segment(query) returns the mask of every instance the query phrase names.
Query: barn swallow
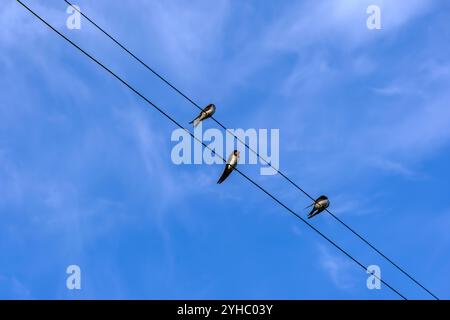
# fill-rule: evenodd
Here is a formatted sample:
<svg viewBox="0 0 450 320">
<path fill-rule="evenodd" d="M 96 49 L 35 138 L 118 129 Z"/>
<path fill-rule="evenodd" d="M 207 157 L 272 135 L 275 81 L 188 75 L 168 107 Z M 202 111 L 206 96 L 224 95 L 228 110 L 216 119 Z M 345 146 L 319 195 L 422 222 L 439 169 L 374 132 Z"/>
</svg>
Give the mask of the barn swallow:
<svg viewBox="0 0 450 320">
<path fill-rule="evenodd" d="M 326 209 L 327 209 L 330 203 L 330 202 L 326 196 L 322 195 L 314 201 L 315 202 L 306 208 L 313 206 L 312 210 L 311 211 L 308 215 L 308 219 L 309 219 L 320 213 Z"/>
<path fill-rule="evenodd" d="M 237 165 L 239 159 L 240 153 L 239 151 L 235 150 L 234 150 L 232 154 L 229 157 L 224 170 L 222 174 L 217 183 L 220 184 L 227 178 Z"/>
<path fill-rule="evenodd" d="M 190 122 L 191 125 L 193 122 L 194 127 L 195 127 L 202 121 L 206 119 L 211 117 L 215 112 L 216 108 L 214 104 L 209 104 L 209 105 L 205 107 L 195 119 Z"/>
</svg>

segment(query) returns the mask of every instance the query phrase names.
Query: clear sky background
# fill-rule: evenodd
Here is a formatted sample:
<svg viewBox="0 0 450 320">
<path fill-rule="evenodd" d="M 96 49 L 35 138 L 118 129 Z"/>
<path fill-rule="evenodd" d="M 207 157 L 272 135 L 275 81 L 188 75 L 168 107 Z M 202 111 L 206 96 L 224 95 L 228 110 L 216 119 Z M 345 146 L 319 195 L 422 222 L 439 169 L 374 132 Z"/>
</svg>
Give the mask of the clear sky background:
<svg viewBox="0 0 450 320">
<path fill-rule="evenodd" d="M 367 290 L 365 272 L 236 173 L 221 185 L 215 184 L 223 168 L 219 165 L 176 166 L 170 160 L 172 124 L 24 10 L 16 1 L 7 1 L 0 8 L 0 298 L 51 299 L 105 298 L 196 299 L 234 298 L 253 299 L 398 299 L 389 289 Z M 280 128 L 280 169 L 315 197 L 325 193 L 331 198 L 331 210 L 348 223 L 440 297 L 450 299 L 450 169 L 450 2 L 423 0 L 288 1 L 265 3 L 258 1 L 79 1 L 75 4 L 200 104 L 216 103 L 216 116 L 229 128 Z M 185 125 L 199 112 L 110 42 L 84 19 L 80 30 L 66 29 L 67 5 L 61 0 L 23 1 Z M 383 278 L 410 299 L 430 297 L 325 213 L 311 222 L 365 264 L 379 264 Z M 305 217 L 309 200 L 278 176 L 259 176 L 259 166 L 244 165 L 240 168 Z M 83 289 L 71 291 L 66 288 L 66 268 L 73 263 L 81 267 Z M 366 7 L 372 3 L 381 7 L 382 30 L 368 30 Z M 216 127 L 211 120 L 203 128 Z"/>
</svg>

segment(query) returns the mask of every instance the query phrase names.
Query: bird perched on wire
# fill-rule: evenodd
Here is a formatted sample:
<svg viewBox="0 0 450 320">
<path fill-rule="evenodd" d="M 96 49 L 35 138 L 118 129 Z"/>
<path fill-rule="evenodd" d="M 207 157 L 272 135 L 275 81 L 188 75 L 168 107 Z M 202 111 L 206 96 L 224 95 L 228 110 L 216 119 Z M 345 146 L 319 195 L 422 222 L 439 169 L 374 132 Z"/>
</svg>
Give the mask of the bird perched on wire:
<svg viewBox="0 0 450 320">
<path fill-rule="evenodd" d="M 314 203 L 307 207 L 306 208 L 313 206 L 313 207 L 311 211 L 308 215 L 308 219 L 309 219 L 320 213 L 329 207 L 330 203 L 329 199 L 326 196 L 322 195 L 314 201 Z"/>
<path fill-rule="evenodd" d="M 220 184 L 228 177 L 235 168 L 236 167 L 239 160 L 240 153 L 238 150 L 234 150 L 232 154 L 230 155 L 226 164 L 223 172 L 217 183 Z"/>
<path fill-rule="evenodd" d="M 204 120 L 209 118 L 215 113 L 216 109 L 215 105 L 214 104 L 210 104 L 204 108 L 197 117 L 190 122 L 191 125 L 193 122 L 194 127 L 198 126 L 198 124 Z"/>
</svg>

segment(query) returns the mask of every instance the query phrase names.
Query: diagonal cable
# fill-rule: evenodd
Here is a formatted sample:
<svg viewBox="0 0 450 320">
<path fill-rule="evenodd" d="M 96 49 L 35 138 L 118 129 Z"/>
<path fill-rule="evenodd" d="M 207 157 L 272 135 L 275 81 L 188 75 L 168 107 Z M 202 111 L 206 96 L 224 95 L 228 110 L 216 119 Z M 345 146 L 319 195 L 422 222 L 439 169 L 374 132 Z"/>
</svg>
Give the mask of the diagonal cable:
<svg viewBox="0 0 450 320">
<path fill-rule="evenodd" d="M 75 43 L 51 25 L 31 9 L 19 0 L 15 0 L 37 18 L 48 27 L 77 49 L 87 57 L 115 78 L 134 93 L 154 108 L 181 129 L 185 131 L 194 139 L 199 142 L 205 147 L 214 152 L 211 148 L 202 141 L 193 135 L 190 131 L 186 129 L 167 113 L 147 98 L 114 72 Z M 363 270 L 367 271 L 367 267 L 366 267 L 354 257 L 315 227 L 309 223 L 297 213 L 292 210 L 261 186 L 238 169 L 234 169 L 242 176 L 271 198 L 277 203 L 303 222 L 309 227 L 353 261 L 360 266 Z M 374 274 L 373 275 L 391 290 L 405 300 L 407 300 L 407 298 L 385 281 Z M 227 162 L 223 157 L 219 156 L 223 162 Z"/>
<path fill-rule="evenodd" d="M 104 34 L 143 66 L 189 102 L 200 110 L 203 108 L 195 102 L 180 90 L 172 84 L 164 77 L 123 45 L 114 37 L 107 32 L 90 18 L 76 7 L 71 4 L 68 0 L 64 0 L 67 4 L 71 6 L 100 31 Z M 325 210 L 337 221 L 366 244 L 397 269 L 400 271 L 416 284 L 436 299 L 439 300 L 439 298 L 419 282 L 406 271 L 383 253 L 356 231 L 338 217 L 328 209 Z M 292 185 L 306 196 L 313 201 L 316 200 L 302 188 L 281 171 L 273 167 L 272 164 L 263 157 L 256 151 L 251 148 L 246 142 L 241 139 L 228 129 L 220 122 L 216 118 L 211 117 L 212 120 L 228 133 L 231 135 L 253 153 L 267 165 L 268 165 L 278 173 Z"/>
</svg>

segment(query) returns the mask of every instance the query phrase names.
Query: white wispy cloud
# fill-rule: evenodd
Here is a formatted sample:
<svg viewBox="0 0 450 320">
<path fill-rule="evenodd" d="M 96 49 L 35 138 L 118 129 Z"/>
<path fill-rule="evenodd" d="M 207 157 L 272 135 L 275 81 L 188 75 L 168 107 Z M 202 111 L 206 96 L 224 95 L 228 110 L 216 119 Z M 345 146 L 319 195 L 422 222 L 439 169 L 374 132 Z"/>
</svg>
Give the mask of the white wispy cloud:
<svg viewBox="0 0 450 320">
<path fill-rule="evenodd" d="M 329 277 L 336 287 L 342 290 L 349 290 L 354 288 L 356 280 L 354 276 L 354 266 L 348 260 L 341 256 L 335 253 L 331 253 L 328 249 L 323 246 L 319 246 L 318 250 L 319 252 L 319 262 L 324 271 L 328 274 Z"/>
<path fill-rule="evenodd" d="M 291 50 L 299 53 L 309 46 L 326 41 L 328 45 L 339 46 L 346 51 L 355 49 L 359 46 L 373 40 L 373 35 L 386 36 L 394 34 L 397 30 L 416 17 L 428 12 L 432 5 L 429 1 L 422 0 L 406 1 L 397 1 L 343 0 L 335 1 L 329 0 L 320 2 L 310 1 L 302 2 L 293 7 L 289 6 L 276 24 L 271 27 L 266 39 L 267 43 L 281 50 Z M 381 8 L 382 26 L 385 31 L 378 34 L 368 30 L 366 24 L 368 16 L 366 10 L 369 5 L 377 5 Z"/>
<path fill-rule="evenodd" d="M 220 54 L 220 44 L 223 40 L 227 15 L 230 4 L 226 1 L 214 1 L 216 2 L 192 1 L 188 3 L 180 1 L 169 1 L 165 2 L 153 1 L 140 1 L 138 5 L 146 15 L 146 39 L 141 40 L 150 42 L 148 48 L 158 48 L 158 54 L 165 57 L 164 62 L 171 62 L 165 66 L 175 71 L 183 70 L 179 77 L 189 76 L 190 81 L 206 74 L 210 63 L 215 60 L 213 55 Z"/>
<path fill-rule="evenodd" d="M 423 64 L 412 64 L 415 60 L 407 59 L 383 81 L 368 89 L 387 98 L 408 100 L 383 104 L 384 114 L 373 117 L 373 109 L 368 107 L 341 113 L 342 102 L 336 101 L 333 107 L 324 108 L 317 100 L 350 76 L 353 80 L 375 73 L 382 65 L 369 54 L 357 51 L 381 39 L 394 39 L 414 18 L 426 13 L 431 5 L 429 1 L 356 1 L 309 1 L 294 5 L 288 4 L 280 15 L 254 32 L 244 30 L 249 37 L 237 42 L 240 46 L 225 58 L 222 44 L 233 28 L 228 19 L 234 8 L 230 2 L 139 2 L 145 8 L 139 16 L 144 26 L 141 49 L 158 49 L 157 56 L 173 74 L 189 82 L 205 96 L 228 97 L 238 88 L 278 59 L 293 54 L 293 66 L 273 90 L 274 94 L 284 93 L 286 112 L 274 112 L 282 108 L 266 101 L 252 113 L 252 118 L 277 119 L 282 127 L 282 138 L 291 143 L 289 159 L 284 160 L 291 172 L 308 176 L 307 184 L 319 183 L 324 186 L 344 177 L 349 171 L 362 166 L 379 169 L 409 178 L 420 176 L 415 170 L 414 164 L 448 143 L 450 137 L 447 102 L 449 97 L 445 90 L 449 74 L 449 65 L 427 58 Z M 41 163 L 34 168 L 52 172 L 52 176 L 26 171 L 11 158 L 8 146 L 0 145 L 0 176 L 6 187 L 0 191 L 0 204 L 20 208 L 19 203 L 35 204 L 44 210 L 32 214 L 28 227 L 36 223 L 51 233 L 57 231 L 66 247 L 81 253 L 86 243 L 103 237 L 125 224 L 138 224 L 148 219 L 158 225 L 169 267 L 174 272 L 175 262 L 169 218 L 173 218 L 189 230 L 196 230 L 202 223 L 195 214 L 195 204 L 186 204 L 190 197 L 212 197 L 241 200 L 244 196 L 206 189 L 216 178 L 204 170 L 175 172 L 169 161 L 168 134 L 153 122 L 147 121 L 142 113 L 134 111 L 134 103 L 125 113 L 118 112 L 109 127 L 82 119 L 71 132 L 86 132 L 84 138 L 75 139 L 67 154 L 72 155 L 73 162 L 64 168 L 72 172 L 59 175 L 53 170 L 51 161 L 35 156 Z M 119 176 L 119 171 L 133 174 L 129 160 L 139 167 L 140 175 L 131 179 L 148 198 L 149 204 L 132 216 L 122 202 L 113 196 L 89 195 L 83 193 L 95 171 L 89 169 L 89 162 L 104 160 L 117 166 L 110 174 Z M 48 88 L 57 87 L 58 83 L 71 83 L 71 90 L 59 92 L 60 97 L 66 95 L 90 105 L 98 99 L 93 87 L 85 86 L 85 78 L 74 76 L 63 62 L 56 67 L 45 62 L 48 56 L 64 59 L 56 52 L 36 50 L 29 58 L 31 64 L 46 82 Z M 0 43 L 9 49 L 23 49 L 20 43 L 25 35 L 33 37 L 34 41 L 45 41 L 44 28 L 15 3 L 0 7 Z M 2 129 L 16 127 L 22 122 L 28 131 L 34 124 L 35 141 L 30 133 L 31 143 L 38 145 L 39 132 L 47 123 L 36 124 L 35 119 L 49 119 L 44 108 L 40 113 L 32 99 L 40 96 L 33 92 L 10 91 L 13 87 L 5 85 L 5 92 L 14 92 L 13 97 L 31 95 L 20 104 L 7 100 L 8 107 L 21 106 L 10 113 L 5 106 L 1 107 Z M 345 259 L 323 247 L 319 247 L 319 264 L 339 289 L 348 290 L 354 288 L 354 266 Z M 370 213 L 369 204 L 375 200 L 369 197 L 362 202 L 349 197 L 344 190 L 333 201 L 333 209 L 339 214 L 351 211 Z M 368 32 L 365 24 L 367 4 L 378 4 L 382 7 L 383 30 L 377 34 Z M 120 127 L 131 143 L 121 149 L 110 139 L 102 139 L 99 129 L 112 128 L 108 134 L 116 135 L 115 127 Z M 1 60 L 9 74 L 13 76 L 15 67 L 13 56 L 0 53 Z M 11 82 L 21 88 L 32 88 L 35 83 L 23 76 Z M 353 61 L 336 65 L 334 53 L 349 54 Z M 25 287 L 8 278 L 9 287 L 17 287 L 22 297 L 28 294 Z M 417 97 L 418 87 L 425 91 L 415 105 L 408 109 L 412 97 Z M 58 11 L 54 21 L 64 24 L 65 11 Z M 375 120 L 369 125 L 358 126 L 353 123 L 370 118 Z M 405 71 L 412 65 L 418 68 L 420 74 L 409 74 Z M 304 161 L 298 155 L 300 150 L 313 155 Z M 116 96 L 112 91 L 106 104 L 115 105 Z M 440 90 L 428 96 L 427 91 L 438 83 Z M 316 115 L 322 115 L 326 125 L 317 125 Z M 70 123 L 61 110 L 60 125 Z M 116 150 L 126 150 L 136 156 L 127 157 Z M 92 109 L 79 107 L 82 114 L 89 114 Z M 51 8 L 43 8 L 47 14 L 53 15 Z M 75 239 L 63 234 L 77 233 Z M 83 181 L 75 180 L 76 176 L 84 176 Z M 100 21 L 105 19 L 97 9 Z M 21 226 L 16 226 L 19 239 Z M 60 181 L 69 177 L 75 181 Z M 294 234 L 302 233 L 294 227 Z M 127 291 L 122 286 L 116 290 Z"/>
<path fill-rule="evenodd" d="M 0 286 L 2 287 L 2 291 L 0 293 L 0 297 L 4 299 L 34 299 L 30 289 L 19 280 L 15 277 L 7 277 L 0 275 Z M 7 293 L 8 295 L 3 296 L 4 293 Z"/>
<path fill-rule="evenodd" d="M 17 47 L 23 47 L 24 40 L 33 40 L 40 39 L 49 32 L 40 25 L 36 17 L 33 16 L 17 2 L 8 2 L 3 4 L 0 10 L 0 43 L 4 48 Z M 52 21 L 57 27 L 61 27 L 65 25 L 65 19 L 67 16 L 64 10 L 59 11 L 55 8 L 38 2 L 34 2 L 28 3 L 24 1 L 25 4 L 40 14 L 44 13 L 46 18 Z M 0 55 L 3 59 L 8 57 L 4 55 Z"/>
</svg>

